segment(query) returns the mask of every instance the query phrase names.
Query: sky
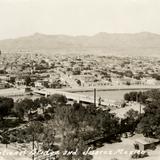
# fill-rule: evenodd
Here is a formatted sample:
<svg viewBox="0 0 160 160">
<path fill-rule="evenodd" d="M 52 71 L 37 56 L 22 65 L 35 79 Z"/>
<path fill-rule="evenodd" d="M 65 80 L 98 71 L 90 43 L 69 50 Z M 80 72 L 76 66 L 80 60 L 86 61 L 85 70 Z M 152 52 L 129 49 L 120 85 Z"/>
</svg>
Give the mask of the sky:
<svg viewBox="0 0 160 160">
<path fill-rule="evenodd" d="M 128 33 L 147 32 L 151 32 L 160 34 L 160 0 L 0 0 L 0 39 L 5 39 L 18 37 L 23 36 L 31 35 L 35 33 L 52 34 L 82 35 L 93 35 L 100 32 L 115 33 Z"/>
</svg>

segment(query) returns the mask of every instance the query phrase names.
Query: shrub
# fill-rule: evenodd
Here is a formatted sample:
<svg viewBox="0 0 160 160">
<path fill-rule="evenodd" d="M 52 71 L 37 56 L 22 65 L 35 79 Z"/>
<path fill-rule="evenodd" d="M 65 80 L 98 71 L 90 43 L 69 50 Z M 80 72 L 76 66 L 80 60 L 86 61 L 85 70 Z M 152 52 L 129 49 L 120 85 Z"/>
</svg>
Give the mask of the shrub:
<svg viewBox="0 0 160 160">
<path fill-rule="evenodd" d="M 10 135 L 10 142 L 12 143 L 17 142 L 17 139 L 14 135 Z"/>
<path fill-rule="evenodd" d="M 133 159 L 144 158 L 149 156 L 147 152 L 138 151 L 140 152 L 136 152 L 131 155 L 132 160 Z"/>
<path fill-rule="evenodd" d="M 149 147 L 153 150 L 155 150 L 156 149 L 156 145 L 154 144 L 153 144 Z"/>
<path fill-rule="evenodd" d="M 41 122 L 45 120 L 44 116 L 42 115 L 38 115 L 36 119 L 36 120 Z"/>
</svg>

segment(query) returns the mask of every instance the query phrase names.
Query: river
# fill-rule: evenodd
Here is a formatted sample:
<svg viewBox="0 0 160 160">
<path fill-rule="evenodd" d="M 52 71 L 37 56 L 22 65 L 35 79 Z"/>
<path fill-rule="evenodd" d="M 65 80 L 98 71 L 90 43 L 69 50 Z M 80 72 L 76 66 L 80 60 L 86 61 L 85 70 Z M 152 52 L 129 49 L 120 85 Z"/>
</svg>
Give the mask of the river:
<svg viewBox="0 0 160 160">
<path fill-rule="evenodd" d="M 141 91 L 139 90 L 134 90 L 130 89 L 132 90 L 113 90 L 99 91 L 101 90 L 96 91 L 96 96 L 97 98 L 101 97 L 103 99 L 107 99 L 117 101 L 122 101 L 124 99 L 124 95 L 127 93 L 135 91 Z M 14 99 L 15 102 L 18 99 L 29 98 L 33 99 L 41 97 L 38 95 L 21 95 L 17 96 L 9 96 Z M 91 91 L 77 91 L 73 93 L 78 94 L 89 96 L 93 96 L 94 98 L 94 92 L 90 90 Z M 64 92 L 68 92 L 70 91 L 66 91 Z"/>
<path fill-rule="evenodd" d="M 113 90 L 111 91 L 97 91 L 96 94 L 97 98 L 100 97 L 103 99 L 108 99 L 118 101 L 122 101 L 124 99 L 124 95 L 127 93 L 135 91 L 141 91 L 139 90 Z M 85 92 L 87 91 L 83 92 L 77 92 L 75 93 L 86 95 L 95 97 L 94 96 L 94 92 L 89 91 Z"/>
</svg>

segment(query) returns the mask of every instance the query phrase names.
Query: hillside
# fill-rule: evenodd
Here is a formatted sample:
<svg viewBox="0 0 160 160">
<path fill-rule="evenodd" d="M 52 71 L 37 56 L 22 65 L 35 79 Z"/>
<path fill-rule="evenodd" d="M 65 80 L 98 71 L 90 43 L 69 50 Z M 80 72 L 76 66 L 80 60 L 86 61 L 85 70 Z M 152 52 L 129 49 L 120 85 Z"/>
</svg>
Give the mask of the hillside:
<svg viewBox="0 0 160 160">
<path fill-rule="evenodd" d="M 11 39 L 3 40 L 0 41 L 0 49 L 3 51 L 25 51 L 38 52 L 54 54 L 94 54 L 109 55 L 132 56 L 136 55 L 145 56 L 160 56 L 160 35 L 147 32 L 141 32 L 143 33 L 129 34 L 115 34 L 103 33 L 99 33 L 93 36 L 78 36 L 56 35 L 48 35 L 36 33 L 33 35 L 27 37 L 23 37 L 15 39 Z"/>
</svg>

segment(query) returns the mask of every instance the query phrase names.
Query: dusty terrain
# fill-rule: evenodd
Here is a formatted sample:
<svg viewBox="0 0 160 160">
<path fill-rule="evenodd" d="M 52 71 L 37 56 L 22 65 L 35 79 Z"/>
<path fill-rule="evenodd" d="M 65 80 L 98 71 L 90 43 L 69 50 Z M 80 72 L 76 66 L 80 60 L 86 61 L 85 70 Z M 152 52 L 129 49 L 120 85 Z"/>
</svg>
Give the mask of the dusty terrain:
<svg viewBox="0 0 160 160">
<path fill-rule="evenodd" d="M 142 136 L 140 135 L 135 135 L 135 136 L 128 138 L 122 138 L 122 142 L 110 144 L 104 144 L 104 146 L 100 148 L 99 148 L 95 151 L 99 151 L 99 152 L 96 153 L 98 154 L 93 156 L 93 160 L 111 160 L 113 158 L 117 158 L 119 160 L 131 160 L 130 155 L 131 151 L 135 151 L 133 144 L 135 139 L 139 138 Z M 145 150 L 148 152 L 149 156 L 150 157 L 142 158 L 145 160 L 156 160 L 160 159 L 160 146 L 157 146 L 156 150 Z M 100 152 L 100 151 L 104 151 L 102 152 L 104 153 Z"/>
</svg>

